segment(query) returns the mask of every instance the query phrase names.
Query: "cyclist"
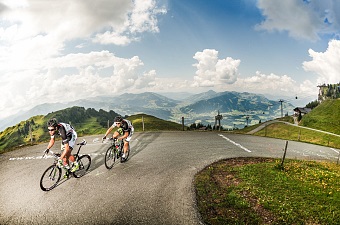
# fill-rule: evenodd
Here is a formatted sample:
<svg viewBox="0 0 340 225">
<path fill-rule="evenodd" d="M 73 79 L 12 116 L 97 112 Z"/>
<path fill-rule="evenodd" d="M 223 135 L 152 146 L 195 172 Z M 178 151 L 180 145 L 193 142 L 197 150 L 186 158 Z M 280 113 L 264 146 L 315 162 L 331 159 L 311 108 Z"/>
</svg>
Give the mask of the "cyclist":
<svg viewBox="0 0 340 225">
<path fill-rule="evenodd" d="M 106 139 L 107 135 L 116 127 L 118 127 L 118 129 L 114 132 L 113 137 L 113 138 L 117 138 L 119 140 L 123 140 L 124 144 L 123 153 L 122 158 L 124 159 L 126 158 L 126 154 L 129 148 L 129 143 L 131 139 L 132 135 L 134 131 L 134 128 L 129 120 L 125 119 L 124 120 L 121 116 L 117 116 L 114 118 L 114 122 L 113 124 L 106 132 L 104 138 L 103 136 L 103 140 Z"/>
<path fill-rule="evenodd" d="M 45 153 L 48 153 L 50 148 L 54 145 L 55 141 L 55 136 L 56 134 L 60 135 L 62 139 L 61 146 L 62 153 L 59 159 L 59 164 L 64 166 L 64 168 L 69 169 L 69 161 L 71 161 L 71 167 L 72 165 L 71 172 L 72 172 L 76 171 L 79 167 L 79 165 L 75 160 L 74 156 L 71 153 L 72 150 L 77 138 L 77 134 L 75 130 L 70 124 L 62 123 L 58 123 L 56 119 L 52 117 L 47 123 L 48 131 L 51 136 L 51 138 L 46 150 L 45 149 Z"/>
</svg>

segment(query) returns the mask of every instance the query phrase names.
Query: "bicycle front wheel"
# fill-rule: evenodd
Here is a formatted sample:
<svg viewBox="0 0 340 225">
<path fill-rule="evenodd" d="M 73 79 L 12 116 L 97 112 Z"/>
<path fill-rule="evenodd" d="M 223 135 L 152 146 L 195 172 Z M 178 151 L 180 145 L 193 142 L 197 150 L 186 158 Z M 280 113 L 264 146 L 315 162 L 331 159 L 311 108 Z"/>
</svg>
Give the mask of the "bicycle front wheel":
<svg viewBox="0 0 340 225">
<path fill-rule="evenodd" d="M 112 146 L 108 148 L 105 155 L 105 166 L 107 169 L 111 169 L 114 165 L 116 161 L 117 157 L 116 152 L 113 146 Z"/>
<path fill-rule="evenodd" d="M 40 182 L 40 186 L 43 191 L 49 191 L 53 189 L 58 183 L 61 177 L 62 172 L 60 168 L 55 165 L 52 165 L 46 169 L 41 178 Z"/>
<path fill-rule="evenodd" d="M 79 169 L 74 172 L 73 171 L 73 175 L 75 178 L 79 178 L 85 175 L 89 168 L 91 164 L 91 157 L 88 155 L 82 155 L 77 161 L 79 165 Z"/>
</svg>

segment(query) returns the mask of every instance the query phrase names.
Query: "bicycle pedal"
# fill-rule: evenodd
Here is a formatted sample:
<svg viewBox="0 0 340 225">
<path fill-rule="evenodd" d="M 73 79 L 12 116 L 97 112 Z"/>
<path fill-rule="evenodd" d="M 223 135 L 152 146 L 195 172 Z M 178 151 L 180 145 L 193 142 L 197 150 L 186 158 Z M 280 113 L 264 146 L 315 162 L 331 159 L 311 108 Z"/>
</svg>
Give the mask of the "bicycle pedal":
<svg viewBox="0 0 340 225">
<path fill-rule="evenodd" d="M 69 177 L 69 173 L 68 172 L 64 174 L 64 178 L 68 179 Z"/>
</svg>

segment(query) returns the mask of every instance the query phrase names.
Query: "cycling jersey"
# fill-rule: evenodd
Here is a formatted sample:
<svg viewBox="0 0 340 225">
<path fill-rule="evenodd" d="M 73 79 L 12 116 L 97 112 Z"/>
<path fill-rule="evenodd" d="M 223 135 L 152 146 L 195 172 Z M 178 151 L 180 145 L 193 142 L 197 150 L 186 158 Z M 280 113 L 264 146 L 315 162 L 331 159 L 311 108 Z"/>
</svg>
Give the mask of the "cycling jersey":
<svg viewBox="0 0 340 225">
<path fill-rule="evenodd" d="M 134 128 L 131 122 L 131 121 L 125 119 L 123 120 L 122 121 L 120 127 L 124 132 L 128 132 L 129 134 L 127 138 L 126 137 L 126 141 L 130 141 L 132 135 L 134 131 Z M 112 128 L 117 127 L 116 122 L 114 122 L 112 126 Z"/>
<path fill-rule="evenodd" d="M 63 145 L 67 142 L 72 149 L 75 143 L 77 138 L 77 134 L 74 128 L 69 124 L 63 123 L 59 123 L 58 126 L 58 133 L 61 137 L 62 138 L 62 142 L 61 144 L 63 149 Z M 54 135 L 50 137 L 53 138 L 54 138 Z"/>
</svg>

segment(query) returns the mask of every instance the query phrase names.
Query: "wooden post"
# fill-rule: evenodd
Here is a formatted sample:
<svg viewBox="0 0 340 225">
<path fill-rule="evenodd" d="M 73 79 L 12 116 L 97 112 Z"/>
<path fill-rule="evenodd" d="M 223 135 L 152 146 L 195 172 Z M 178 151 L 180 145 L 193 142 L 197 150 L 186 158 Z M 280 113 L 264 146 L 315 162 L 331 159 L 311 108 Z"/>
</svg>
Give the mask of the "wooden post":
<svg viewBox="0 0 340 225">
<path fill-rule="evenodd" d="M 328 142 L 327 146 L 329 147 L 330 139 L 330 135 L 328 135 Z"/>
<path fill-rule="evenodd" d="M 184 132 L 184 117 L 182 117 L 182 129 Z"/>
<path fill-rule="evenodd" d="M 144 132 L 144 117 L 142 115 L 142 129 Z"/>
<path fill-rule="evenodd" d="M 30 139 L 31 145 L 33 145 L 33 141 L 32 130 L 31 125 L 29 122 L 29 127 Z"/>
<path fill-rule="evenodd" d="M 284 153 L 281 164 L 281 168 L 283 168 L 284 161 L 286 156 L 287 147 L 288 145 L 288 141 L 286 141 L 285 150 L 284 148 Z"/>
<path fill-rule="evenodd" d="M 300 141 L 301 129 L 300 127 L 298 137 L 298 141 Z"/>
<path fill-rule="evenodd" d="M 340 154 L 340 150 L 339 153 L 337 161 L 337 165 L 339 165 Z"/>
<path fill-rule="evenodd" d="M 109 120 L 107 122 L 107 128 L 109 128 L 110 127 Z"/>
</svg>

